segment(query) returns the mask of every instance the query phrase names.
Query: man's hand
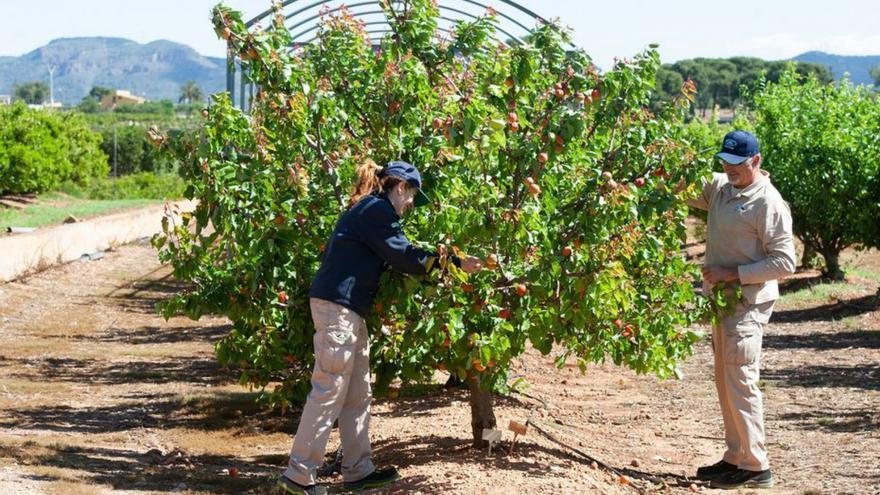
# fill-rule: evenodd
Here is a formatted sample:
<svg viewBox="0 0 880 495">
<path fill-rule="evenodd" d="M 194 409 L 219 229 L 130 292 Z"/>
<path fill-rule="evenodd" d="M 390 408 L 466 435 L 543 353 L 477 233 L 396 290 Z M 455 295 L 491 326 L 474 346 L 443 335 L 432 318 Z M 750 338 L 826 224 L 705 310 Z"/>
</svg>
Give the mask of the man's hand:
<svg viewBox="0 0 880 495">
<path fill-rule="evenodd" d="M 478 257 L 468 256 L 461 260 L 461 269 L 467 273 L 472 273 L 481 270 L 483 267 L 483 262 Z"/>
<path fill-rule="evenodd" d="M 723 281 L 728 282 L 739 281 L 738 270 L 736 267 L 732 268 L 708 265 L 704 265 L 702 268 L 702 275 L 704 280 L 713 285 Z"/>
</svg>

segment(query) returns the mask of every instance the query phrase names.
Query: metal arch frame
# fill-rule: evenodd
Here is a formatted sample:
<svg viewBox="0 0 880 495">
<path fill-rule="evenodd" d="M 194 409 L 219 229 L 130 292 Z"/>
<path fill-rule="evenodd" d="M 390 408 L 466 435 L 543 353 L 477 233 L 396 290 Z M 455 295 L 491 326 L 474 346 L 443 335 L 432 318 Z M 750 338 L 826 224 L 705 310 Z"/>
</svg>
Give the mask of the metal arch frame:
<svg viewBox="0 0 880 495">
<path fill-rule="evenodd" d="M 240 108 L 246 109 L 248 103 L 253 96 L 255 88 L 253 83 L 247 80 L 247 73 L 241 67 L 239 61 L 240 83 Z M 235 72 L 237 60 L 231 54 L 227 54 L 227 90 L 234 103 L 235 95 Z M 542 23 L 549 23 L 546 19 L 529 9 L 511 0 L 495 0 L 511 7 Z M 285 20 L 290 20 L 298 15 L 311 9 L 325 5 L 336 0 L 316 0 L 303 7 L 299 8 L 293 12 L 285 15 Z M 451 22 L 457 22 L 470 19 L 478 19 L 477 15 L 452 7 L 438 5 L 438 10 L 444 10 L 467 16 L 461 19 L 456 19 L 440 16 L 441 19 Z M 270 8 L 254 17 L 245 23 L 246 28 L 251 28 L 260 21 L 274 14 L 276 9 Z M 531 34 L 532 30 L 504 12 L 495 9 L 496 14 Z M 328 12 L 337 12 L 344 7 L 352 7 L 377 4 L 379 0 L 362 1 L 349 5 L 341 4 Z M 317 25 L 307 30 L 297 34 L 294 38 L 294 46 L 312 43 L 317 37 L 316 35 L 304 42 L 295 42 L 296 38 L 315 30 Z M 320 17 L 321 12 L 298 22 L 287 29 L 291 30 Z M 477 0 L 457 0 L 461 2 L 477 6 L 484 9 L 491 7 Z M 299 2 L 304 3 L 308 0 L 283 0 L 280 5 L 280 12 L 286 7 Z M 520 38 L 497 26 L 496 30 L 516 41 L 521 42 Z M 390 29 L 382 30 L 367 30 L 368 35 L 385 34 L 394 31 Z M 353 13 L 361 15 L 370 15 L 376 13 L 384 13 L 384 10 L 367 13 Z M 371 23 L 371 25 L 382 24 L 390 25 L 387 20 L 382 22 Z M 449 29 L 438 27 L 438 31 L 450 33 Z M 392 3 L 402 3 L 402 0 L 391 0 Z M 249 96 L 246 100 L 246 90 Z"/>
<path fill-rule="evenodd" d="M 497 0 L 518 10 L 533 18 L 537 19 L 545 23 L 549 22 L 541 16 L 529 9 L 511 0 Z M 274 10 L 270 8 L 245 23 L 245 27 L 249 28 L 261 20 L 273 14 Z M 318 0 L 310 5 L 299 10 L 285 17 L 288 19 L 311 8 L 322 5 L 335 0 Z M 499 15 L 517 24 L 528 31 L 531 30 L 500 11 L 497 11 Z M 301 0 L 284 0 L 279 7 L 283 10 L 286 7 Z M 490 7 L 473 0 L 459 0 L 485 8 Z"/>
<path fill-rule="evenodd" d="M 297 41 L 304 35 L 316 30 L 320 27 L 316 24 L 307 29 L 292 35 L 293 43 L 304 44 L 310 43 L 316 39 L 316 35 L 305 41 Z M 374 11 L 351 12 L 359 16 L 375 15 L 384 13 L 383 11 L 373 10 Z M 375 21 L 365 22 L 364 25 L 390 25 L 387 19 L 382 21 Z M 500 32 L 506 35 L 517 42 L 522 42 L 519 38 L 500 28 L 495 28 Z M 467 19 L 459 19 L 443 16 L 442 15 L 437 18 L 454 23 Z M 290 26 L 289 29 L 292 29 L 309 21 L 318 18 L 315 16 L 300 23 L 294 26 Z M 461 13 L 465 16 L 470 14 L 456 9 L 448 9 Z M 440 30 L 448 33 L 449 30 L 437 28 Z M 470 18 L 476 19 L 478 17 L 474 16 Z"/>
<path fill-rule="evenodd" d="M 374 29 L 370 30 L 366 30 L 366 34 L 371 35 L 381 34 L 382 35 L 395 32 L 393 29 Z M 315 36 L 299 44 L 302 45 L 306 45 L 314 41 L 318 37 Z M 451 29 L 443 28 L 438 27 L 437 30 L 448 34 L 453 32 Z M 384 23 L 380 23 L 383 24 L 388 24 Z"/>
<path fill-rule="evenodd" d="M 362 16 L 380 14 L 384 14 L 383 10 L 374 10 L 362 12 L 351 11 L 350 8 L 368 5 L 374 5 L 376 1 L 366 1 L 347 5 L 343 4 L 336 8 L 327 11 L 327 13 L 334 13 L 346 8 L 350 10 L 352 14 Z M 459 19 L 454 19 L 440 15 L 439 18 L 450 22 L 456 22 L 471 19 L 478 19 L 479 16 L 456 8 L 444 6 L 440 6 L 438 10 L 443 10 L 460 14 L 466 17 Z M 317 14 L 286 27 L 291 31 L 318 18 L 323 14 Z M 302 43 L 295 40 L 319 27 L 315 25 L 308 29 L 292 35 L 293 42 Z M 500 27 L 496 26 L 496 30 L 502 33 L 511 39 L 521 42 L 521 39 Z M 460 0 L 472 3 L 477 3 L 470 0 Z M 306 43 L 313 41 L 316 38 L 312 37 Z M 522 27 L 528 31 L 523 25 Z"/>
</svg>

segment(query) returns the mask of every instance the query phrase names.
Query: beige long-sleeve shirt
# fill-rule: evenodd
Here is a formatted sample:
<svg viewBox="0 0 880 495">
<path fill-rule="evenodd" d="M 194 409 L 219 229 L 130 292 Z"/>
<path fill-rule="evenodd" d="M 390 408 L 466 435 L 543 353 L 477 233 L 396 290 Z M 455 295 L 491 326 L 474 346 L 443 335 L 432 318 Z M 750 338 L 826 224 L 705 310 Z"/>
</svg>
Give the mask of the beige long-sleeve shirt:
<svg viewBox="0 0 880 495">
<path fill-rule="evenodd" d="M 771 182 L 767 171 L 761 171 L 761 175 L 750 185 L 741 189 L 732 187 L 725 174 L 714 173 L 712 181 L 705 184 L 699 197 L 689 202 L 692 206 L 708 211 L 708 222 L 705 264 L 737 268 L 744 298 L 751 304 L 759 304 L 777 299 L 779 295 L 777 280 L 795 271 L 796 263 L 791 214 L 788 206 Z M 712 289 L 704 281 L 704 290 Z"/>
</svg>

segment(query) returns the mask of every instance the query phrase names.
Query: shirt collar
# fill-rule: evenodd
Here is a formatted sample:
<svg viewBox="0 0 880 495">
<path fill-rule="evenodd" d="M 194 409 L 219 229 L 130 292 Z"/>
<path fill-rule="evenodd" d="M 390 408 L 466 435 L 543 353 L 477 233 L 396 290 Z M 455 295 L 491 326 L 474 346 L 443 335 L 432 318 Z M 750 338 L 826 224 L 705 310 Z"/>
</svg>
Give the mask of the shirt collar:
<svg viewBox="0 0 880 495">
<path fill-rule="evenodd" d="M 763 189 L 765 185 L 769 180 L 770 174 L 766 170 L 760 169 L 759 175 L 753 183 L 746 187 L 741 189 L 738 189 L 728 182 L 725 186 L 728 194 L 735 198 L 738 197 L 748 198 L 753 196 L 757 192 Z"/>
<path fill-rule="evenodd" d="M 391 208 L 392 211 L 394 215 L 397 220 L 400 220 L 400 216 L 397 214 L 396 210 L 391 202 L 391 201 L 387 194 L 383 191 L 373 194 L 380 199 L 386 201 Z"/>
</svg>

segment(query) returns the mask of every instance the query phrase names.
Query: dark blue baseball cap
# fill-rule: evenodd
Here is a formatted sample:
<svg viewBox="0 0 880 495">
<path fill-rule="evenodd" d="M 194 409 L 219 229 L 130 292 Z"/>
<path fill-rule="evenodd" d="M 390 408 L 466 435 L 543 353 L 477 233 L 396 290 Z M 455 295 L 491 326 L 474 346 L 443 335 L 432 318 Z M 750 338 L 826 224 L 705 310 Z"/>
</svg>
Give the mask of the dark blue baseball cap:
<svg viewBox="0 0 880 495">
<path fill-rule="evenodd" d="M 430 200 L 422 189 L 422 182 L 420 174 L 414 165 L 401 161 L 393 161 L 386 164 L 384 168 L 379 173 L 379 177 L 390 176 L 399 177 L 417 189 L 417 192 L 414 201 L 414 206 L 422 206 L 430 203 Z"/>
<path fill-rule="evenodd" d="M 730 164 L 739 164 L 759 153 L 759 145 L 755 136 L 747 131 L 736 130 L 726 134 L 723 140 L 721 151 L 714 156 Z"/>
</svg>

